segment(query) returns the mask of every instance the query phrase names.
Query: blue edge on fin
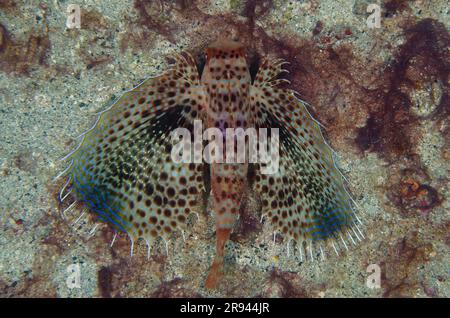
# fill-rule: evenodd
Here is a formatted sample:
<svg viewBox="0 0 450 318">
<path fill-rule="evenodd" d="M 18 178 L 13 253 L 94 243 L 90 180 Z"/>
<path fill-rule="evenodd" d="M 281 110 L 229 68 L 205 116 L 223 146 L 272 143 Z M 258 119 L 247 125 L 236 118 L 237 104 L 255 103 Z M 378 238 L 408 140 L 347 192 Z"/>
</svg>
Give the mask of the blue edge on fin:
<svg viewBox="0 0 450 318">
<path fill-rule="evenodd" d="M 108 193 L 98 190 L 96 179 L 88 181 L 80 175 L 77 176 L 74 171 L 73 174 L 74 185 L 77 194 L 81 197 L 81 201 L 86 203 L 92 211 L 96 213 L 101 220 L 112 225 L 123 232 L 128 232 L 125 228 L 131 224 L 126 221 L 119 215 L 120 211 L 115 211 L 116 209 L 111 208 L 112 204 L 110 204 L 111 200 Z M 86 174 L 90 175 L 83 166 L 82 168 Z"/>
<path fill-rule="evenodd" d="M 335 237 L 335 233 L 341 230 L 351 219 L 350 215 L 345 213 L 346 212 L 338 208 L 334 208 L 328 207 L 328 209 L 324 214 L 323 212 L 316 215 L 313 219 L 315 225 L 311 226 L 308 230 L 308 232 L 315 230 L 317 231 L 311 233 L 313 241 L 324 240 L 330 237 Z"/>
</svg>

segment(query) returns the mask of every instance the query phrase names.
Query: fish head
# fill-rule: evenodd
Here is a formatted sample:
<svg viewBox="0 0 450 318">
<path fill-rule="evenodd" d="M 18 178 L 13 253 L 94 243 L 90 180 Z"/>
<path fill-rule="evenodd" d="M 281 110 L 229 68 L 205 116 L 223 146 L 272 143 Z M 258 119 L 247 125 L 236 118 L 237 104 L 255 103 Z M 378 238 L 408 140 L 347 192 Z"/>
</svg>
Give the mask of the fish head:
<svg viewBox="0 0 450 318">
<path fill-rule="evenodd" d="M 247 78 L 249 74 L 247 63 L 245 57 L 245 50 L 243 44 L 239 43 L 239 42 L 224 38 L 221 38 L 210 44 L 206 50 L 206 64 L 202 76 L 203 82 L 212 82 L 229 81 L 235 79 Z"/>
</svg>

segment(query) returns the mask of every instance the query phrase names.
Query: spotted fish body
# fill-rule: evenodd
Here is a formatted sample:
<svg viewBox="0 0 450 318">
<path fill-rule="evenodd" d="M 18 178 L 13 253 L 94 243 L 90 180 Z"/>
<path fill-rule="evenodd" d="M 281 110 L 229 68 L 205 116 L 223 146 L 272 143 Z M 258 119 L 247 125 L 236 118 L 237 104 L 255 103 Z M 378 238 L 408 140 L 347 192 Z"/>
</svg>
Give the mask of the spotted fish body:
<svg viewBox="0 0 450 318">
<path fill-rule="evenodd" d="M 218 128 L 225 137 L 227 128 L 243 128 L 254 127 L 254 117 L 250 108 L 250 88 L 251 80 L 244 53 L 243 47 L 238 44 L 227 41 L 220 41 L 210 46 L 207 51 L 207 61 L 202 77 L 202 82 L 209 100 L 206 111 L 208 128 Z M 223 262 L 223 254 L 224 246 L 236 221 L 247 185 L 248 163 L 211 163 L 211 185 L 213 200 L 213 208 L 216 216 L 216 233 L 217 237 L 216 256 L 206 283 L 206 287 L 214 287 L 217 283 Z M 227 156 L 227 150 L 224 146 L 224 156 Z"/>
<path fill-rule="evenodd" d="M 277 77 L 283 72 L 281 60 L 267 58 L 263 61 L 253 83 L 247 65 L 243 46 L 233 41 L 221 40 L 207 48 L 206 64 L 200 79 L 194 60 L 187 54 L 177 56 L 175 64 L 164 75 L 149 79 L 125 94 L 108 110 L 100 115 L 95 126 L 85 134 L 77 150 L 70 154 L 71 164 L 67 171 L 78 200 L 86 203 L 95 214 L 118 230 L 127 232 L 133 242 L 143 238 L 150 247 L 157 238 L 169 239 L 173 232 L 185 230 L 187 217 L 192 213 L 203 210 L 207 205 L 206 194 L 210 194 L 216 223 L 216 255 L 205 284 L 206 288 L 215 288 L 220 280 L 223 265 L 224 247 L 237 220 L 242 203 L 249 195 L 255 195 L 261 203 L 261 212 L 272 225 L 274 233 L 281 233 L 288 243 L 294 239 L 301 253 L 309 248 L 310 254 L 314 259 L 312 245 L 319 246 L 323 257 L 322 244 L 331 243 L 337 254 L 340 240 L 347 249 L 346 238 L 357 239 L 363 237 L 355 221 L 359 220 L 352 209 L 351 199 L 344 187 L 343 178 L 335 166 L 331 150 L 324 141 L 318 123 L 312 119 L 305 107 L 290 90 L 278 88 L 282 80 Z M 264 174 L 257 163 L 250 183 L 248 159 L 243 163 L 175 163 L 171 157 L 172 146 L 170 135 L 174 129 L 182 127 L 193 133 L 195 120 L 202 120 L 208 128 L 216 127 L 222 132 L 227 128 L 278 128 L 280 133 L 279 154 L 279 170 L 273 174 Z"/>
</svg>

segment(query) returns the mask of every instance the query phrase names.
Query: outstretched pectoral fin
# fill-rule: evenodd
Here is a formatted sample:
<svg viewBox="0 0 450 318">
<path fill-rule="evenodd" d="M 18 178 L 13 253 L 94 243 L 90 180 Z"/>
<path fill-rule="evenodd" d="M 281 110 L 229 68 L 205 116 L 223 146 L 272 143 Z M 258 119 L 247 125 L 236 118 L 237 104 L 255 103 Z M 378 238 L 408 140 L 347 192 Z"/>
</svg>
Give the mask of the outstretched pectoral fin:
<svg viewBox="0 0 450 318">
<path fill-rule="evenodd" d="M 266 63 L 251 89 L 251 97 L 258 111 L 257 125 L 261 128 L 279 128 L 279 170 L 272 174 L 261 173 L 261 169 L 256 169 L 254 188 L 261 199 L 264 214 L 268 216 L 274 231 L 280 233 L 286 237 L 287 241 L 294 240 L 301 249 L 304 243 L 310 248 L 312 256 L 312 245 L 331 239 L 335 241 L 342 236 L 359 239 L 355 230 L 357 218 L 352 206 L 352 200 L 344 186 L 344 180 L 334 163 L 331 149 L 326 143 L 321 133 L 319 125 L 310 115 L 303 104 L 294 95 L 292 91 L 276 88 L 276 76 L 281 63 Z"/>
<path fill-rule="evenodd" d="M 134 240 L 142 238 L 149 242 L 161 237 L 167 239 L 173 232 L 184 229 L 188 215 L 203 203 L 202 193 L 204 189 L 203 164 L 173 161 L 171 133 L 174 129 L 185 128 L 191 133 L 194 119 L 203 116 L 202 99 L 197 97 L 202 93 L 195 67 L 189 58 L 184 59 L 180 57 L 176 65 L 168 72 L 158 77 L 149 79 L 139 86 L 123 95 L 110 109 L 100 115 L 95 126 L 85 134 L 78 150 L 69 157 L 74 161 L 69 171 L 73 184 L 74 191 L 79 200 L 83 202 L 101 219 L 119 230 L 127 233 Z"/>
</svg>

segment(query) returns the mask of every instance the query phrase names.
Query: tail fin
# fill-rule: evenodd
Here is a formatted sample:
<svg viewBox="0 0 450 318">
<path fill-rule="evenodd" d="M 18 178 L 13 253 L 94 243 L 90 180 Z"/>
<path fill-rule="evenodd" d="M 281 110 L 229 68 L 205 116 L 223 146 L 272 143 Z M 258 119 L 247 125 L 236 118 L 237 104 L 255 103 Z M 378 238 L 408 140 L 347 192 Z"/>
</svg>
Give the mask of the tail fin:
<svg viewBox="0 0 450 318">
<path fill-rule="evenodd" d="M 205 285 L 206 289 L 216 289 L 223 275 L 224 255 L 224 248 L 226 243 L 230 237 L 231 229 L 222 229 L 218 228 L 216 235 L 216 253 L 215 258 L 211 266 L 210 271 L 206 280 Z"/>
</svg>

